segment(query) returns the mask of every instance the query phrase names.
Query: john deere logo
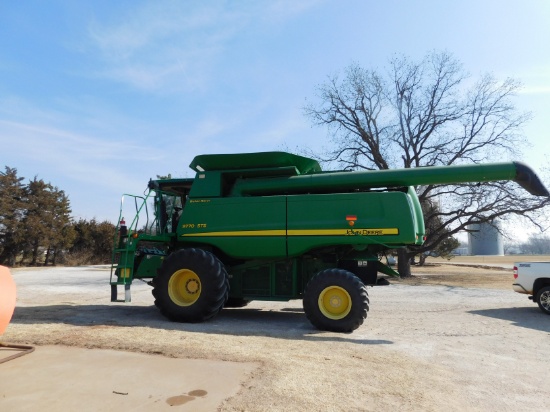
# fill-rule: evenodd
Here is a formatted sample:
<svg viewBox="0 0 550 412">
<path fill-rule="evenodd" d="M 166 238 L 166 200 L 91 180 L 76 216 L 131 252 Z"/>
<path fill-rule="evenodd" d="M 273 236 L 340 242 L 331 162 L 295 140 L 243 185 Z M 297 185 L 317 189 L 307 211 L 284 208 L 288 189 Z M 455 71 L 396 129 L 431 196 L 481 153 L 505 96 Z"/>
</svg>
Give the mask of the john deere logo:
<svg viewBox="0 0 550 412">
<path fill-rule="evenodd" d="M 349 215 L 345 217 L 348 222 L 349 226 L 354 226 L 355 224 L 356 219 L 357 221 L 357 216 L 355 215 Z"/>
</svg>

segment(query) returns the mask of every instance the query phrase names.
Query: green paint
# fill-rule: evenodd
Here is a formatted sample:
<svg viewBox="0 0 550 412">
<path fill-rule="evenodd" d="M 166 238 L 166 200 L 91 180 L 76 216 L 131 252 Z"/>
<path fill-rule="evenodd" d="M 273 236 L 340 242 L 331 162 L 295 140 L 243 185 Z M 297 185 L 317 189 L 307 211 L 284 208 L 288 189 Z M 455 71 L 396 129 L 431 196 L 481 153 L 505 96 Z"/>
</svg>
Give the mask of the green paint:
<svg viewBox="0 0 550 412">
<path fill-rule="evenodd" d="M 197 172 L 194 179 L 167 179 L 150 181 L 148 193 L 143 197 L 133 197 L 137 209 L 147 221 L 144 229 L 135 217 L 128 226 L 128 234 L 121 239 L 117 235 L 111 284 L 130 284 L 134 278 L 153 279 L 165 256 L 181 248 L 196 247 L 212 251 L 228 269 L 231 297 L 251 299 L 282 300 L 300 298 L 309 279 L 321 270 L 340 266 L 356 268 L 366 283 L 375 283 L 377 272 L 395 276 L 397 272 L 380 262 L 373 262 L 370 271 L 362 267 L 364 262 L 377 260 L 377 255 L 389 249 L 422 243 L 425 230 L 419 201 L 414 189 L 416 185 L 514 180 L 533 194 L 548 196 L 548 192 L 528 167 L 516 162 L 487 164 L 355 172 L 322 172 L 316 160 L 281 152 L 196 156 L 190 167 Z"/>
</svg>

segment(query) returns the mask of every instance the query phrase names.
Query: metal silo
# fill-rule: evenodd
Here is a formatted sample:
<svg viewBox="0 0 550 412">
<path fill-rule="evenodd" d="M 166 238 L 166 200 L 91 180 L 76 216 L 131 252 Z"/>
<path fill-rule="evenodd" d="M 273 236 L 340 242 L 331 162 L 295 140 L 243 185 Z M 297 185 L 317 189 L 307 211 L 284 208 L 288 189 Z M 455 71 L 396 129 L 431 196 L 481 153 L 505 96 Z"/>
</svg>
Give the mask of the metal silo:
<svg viewBox="0 0 550 412">
<path fill-rule="evenodd" d="M 498 222 L 494 222 L 490 223 L 481 223 L 471 224 L 468 228 L 472 231 L 468 233 L 469 247 L 469 255 L 497 255 L 501 256 L 504 255 L 504 250 L 502 236 L 498 230 L 499 226 Z"/>
</svg>

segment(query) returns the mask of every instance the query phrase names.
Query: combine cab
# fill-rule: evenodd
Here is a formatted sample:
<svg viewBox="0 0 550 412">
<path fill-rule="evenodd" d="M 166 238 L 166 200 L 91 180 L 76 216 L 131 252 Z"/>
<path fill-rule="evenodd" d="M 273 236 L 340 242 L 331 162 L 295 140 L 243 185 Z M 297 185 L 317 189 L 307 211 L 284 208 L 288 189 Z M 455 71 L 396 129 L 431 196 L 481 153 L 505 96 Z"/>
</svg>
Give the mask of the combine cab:
<svg viewBox="0 0 550 412">
<path fill-rule="evenodd" d="M 111 275 L 112 301 L 116 301 L 119 285 L 125 288 L 125 301 L 130 301 L 130 286 L 134 279 L 146 280 L 152 287 L 156 305 L 167 318 L 181 322 L 200 322 L 212 318 L 225 306 L 242 307 L 252 300 L 286 301 L 302 298 L 307 318 L 319 329 L 350 333 L 362 324 L 369 308 L 366 286 L 377 284 L 379 272 L 393 277 L 399 275 L 381 259 L 388 249 L 422 244 L 425 232 L 421 208 L 413 185 L 514 180 L 535 195 L 548 196 L 546 189 L 528 167 L 518 163 L 512 163 L 358 172 L 322 172 L 316 160 L 282 152 L 242 154 L 196 156 L 190 166 L 197 173 L 194 179 L 150 180 L 145 196 L 124 195 L 117 229 Z M 124 218 L 129 199 L 135 215 L 127 225 Z"/>
</svg>

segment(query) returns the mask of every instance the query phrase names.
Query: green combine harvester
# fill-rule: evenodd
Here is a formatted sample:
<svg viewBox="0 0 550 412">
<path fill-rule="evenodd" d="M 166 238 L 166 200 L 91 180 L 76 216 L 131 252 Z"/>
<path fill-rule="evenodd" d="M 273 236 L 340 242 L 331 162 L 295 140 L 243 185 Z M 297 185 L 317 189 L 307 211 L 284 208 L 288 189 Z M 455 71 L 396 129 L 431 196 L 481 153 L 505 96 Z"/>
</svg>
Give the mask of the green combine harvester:
<svg viewBox="0 0 550 412">
<path fill-rule="evenodd" d="M 167 318 L 179 322 L 201 322 L 212 318 L 225 307 L 242 307 L 252 300 L 285 301 L 302 298 L 306 316 L 318 329 L 350 333 L 362 324 L 370 307 L 366 285 L 377 285 L 378 273 L 399 276 L 381 257 L 390 249 L 423 244 L 425 231 L 421 208 L 414 186 L 419 185 L 514 180 L 533 195 L 549 196 L 548 191 L 529 167 L 516 162 L 475 165 L 355 172 L 323 172 L 316 160 L 283 152 L 196 156 L 190 166 L 196 173 L 195 178 L 151 180 L 144 196 L 123 195 L 111 269 L 111 301 L 117 301 L 118 285 L 124 285 L 126 302 L 131 301 L 130 286 L 135 279 L 149 281 L 156 305 Z M 133 219 L 126 225 L 124 211 L 126 199 L 131 200 Z"/>
</svg>

